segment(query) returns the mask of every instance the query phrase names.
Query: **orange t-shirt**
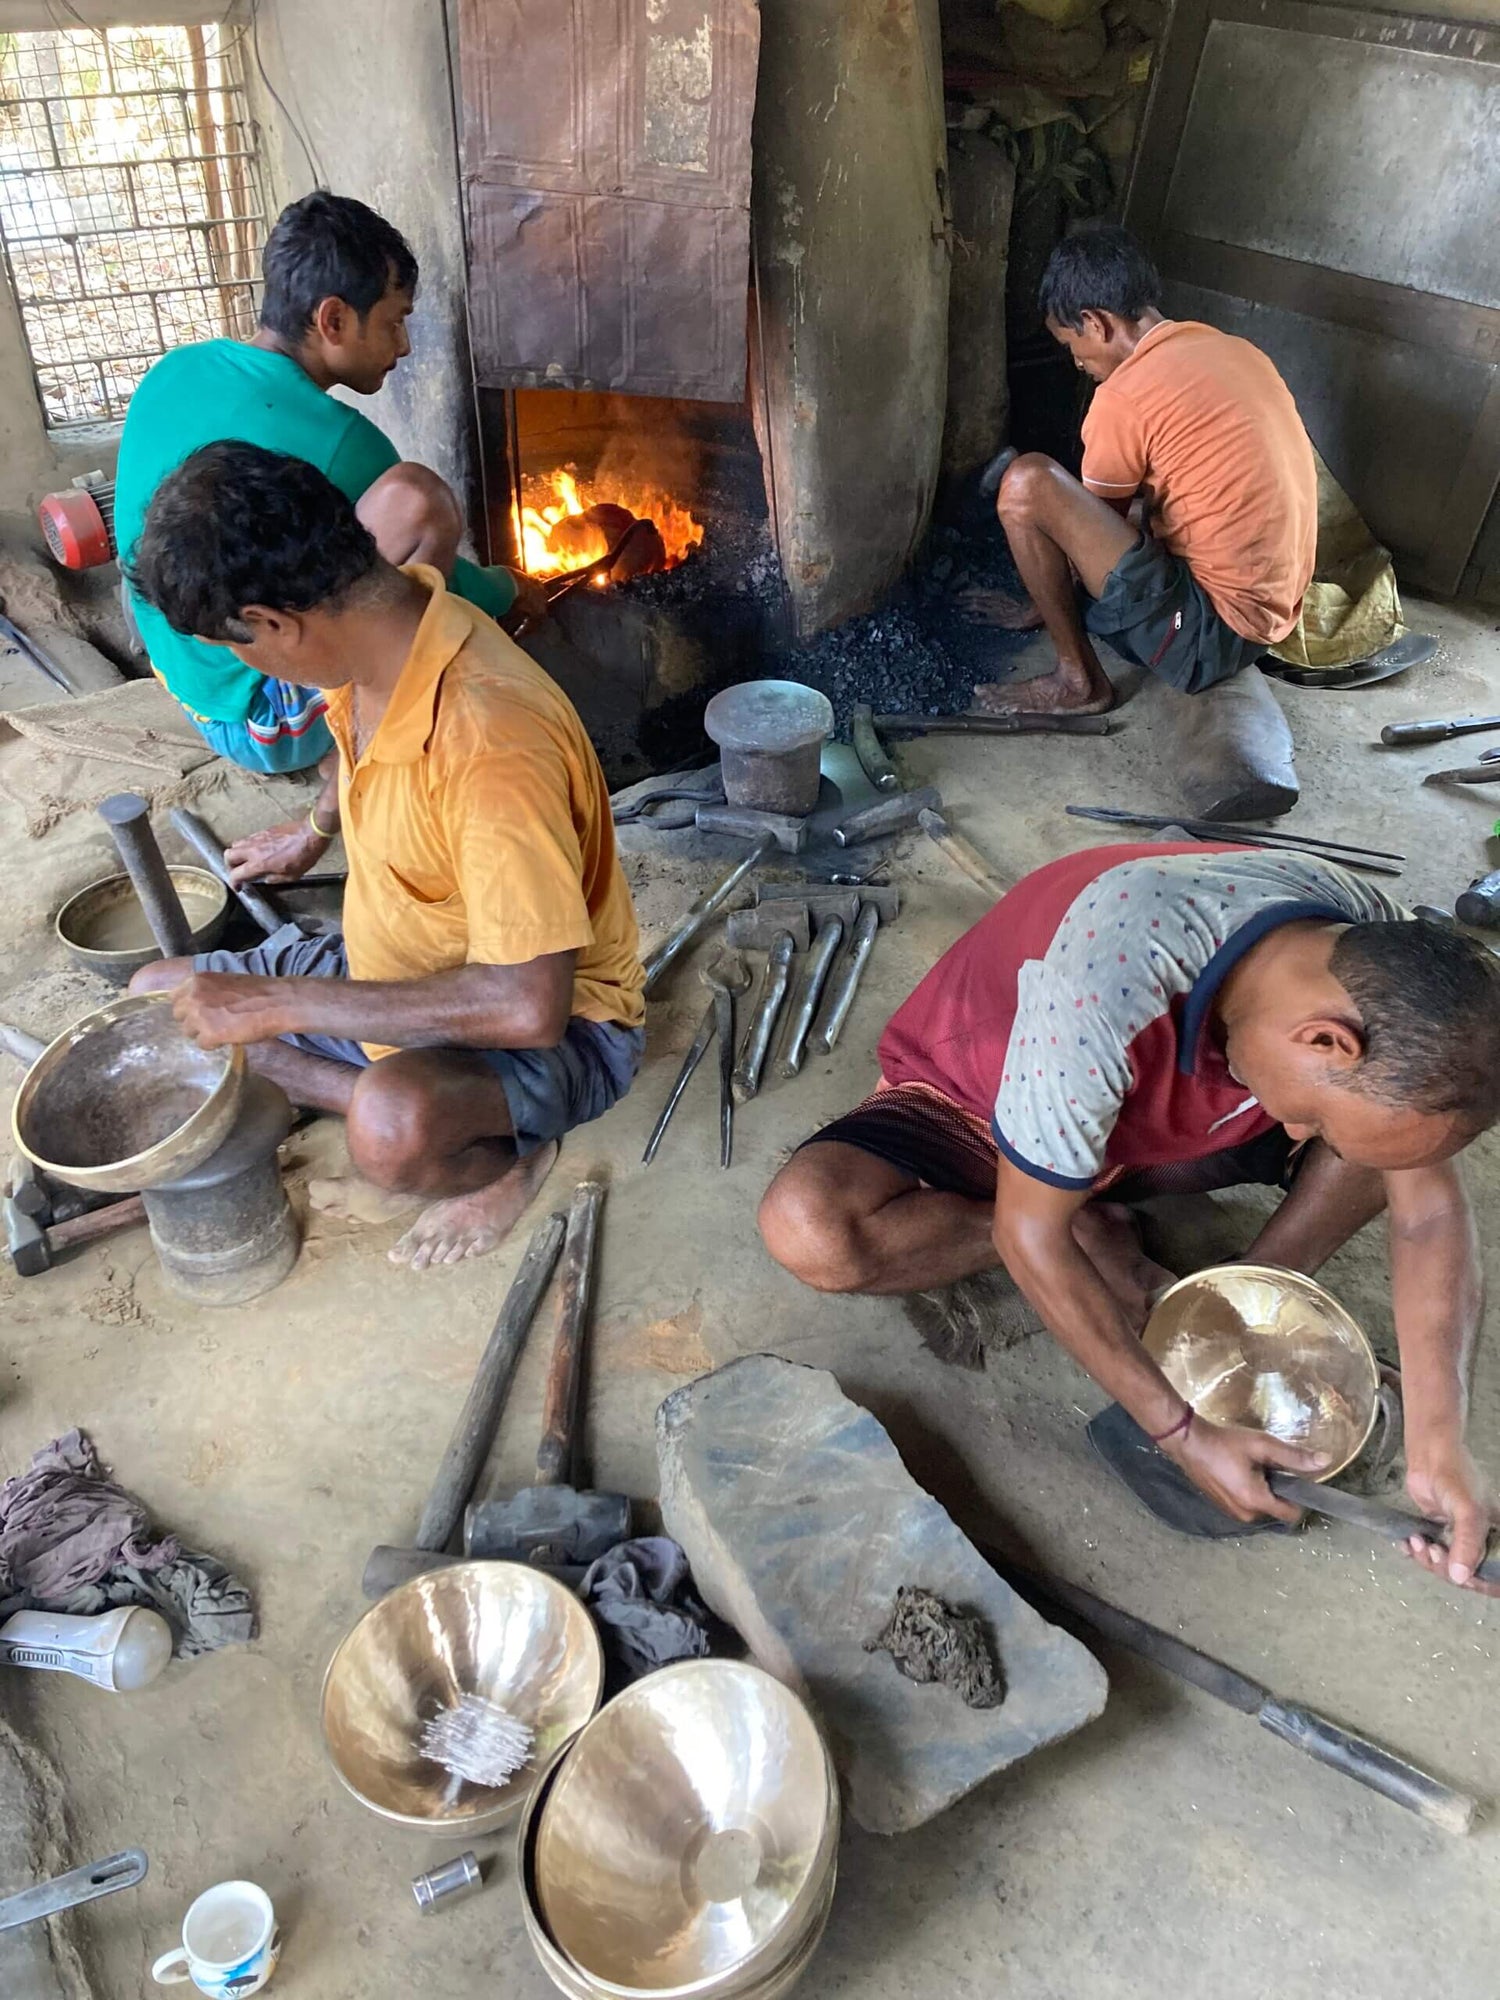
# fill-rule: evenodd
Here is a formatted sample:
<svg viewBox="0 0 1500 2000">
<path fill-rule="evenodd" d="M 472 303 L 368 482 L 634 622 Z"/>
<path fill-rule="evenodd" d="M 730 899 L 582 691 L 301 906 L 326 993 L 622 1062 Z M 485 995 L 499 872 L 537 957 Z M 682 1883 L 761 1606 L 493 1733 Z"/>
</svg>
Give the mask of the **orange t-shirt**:
<svg viewBox="0 0 1500 2000">
<path fill-rule="evenodd" d="M 340 810 L 348 866 L 342 921 L 351 978 L 408 981 L 471 963 L 510 966 L 562 951 L 576 951 L 572 1013 L 589 1020 L 638 1027 L 644 1018 L 643 981 L 633 903 L 617 855 L 607 784 L 582 723 L 563 692 L 491 619 L 447 590 L 437 569 L 410 565 L 432 598 L 387 709 L 357 765 L 352 756 L 352 688 L 331 692 L 327 720 L 340 750 Z"/>
<path fill-rule="evenodd" d="M 1083 426 L 1085 486 L 1109 500 L 1145 495 L 1151 532 L 1175 555 L 1182 557 L 1226 623 L 1247 639 L 1276 643 L 1294 629 L 1313 572 L 1317 530 L 1317 481 L 1313 452 L 1292 396 L 1270 359 L 1251 343 L 1200 323 L 1167 321 L 1149 330 L 1130 357 L 1097 388 Z"/>
</svg>

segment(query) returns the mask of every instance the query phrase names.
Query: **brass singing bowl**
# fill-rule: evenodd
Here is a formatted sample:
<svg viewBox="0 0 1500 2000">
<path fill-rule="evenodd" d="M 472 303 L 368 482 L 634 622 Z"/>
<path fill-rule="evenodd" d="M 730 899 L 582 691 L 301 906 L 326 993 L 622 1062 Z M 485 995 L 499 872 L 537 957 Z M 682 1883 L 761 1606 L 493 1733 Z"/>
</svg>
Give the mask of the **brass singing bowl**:
<svg viewBox="0 0 1500 2000">
<path fill-rule="evenodd" d="M 525 1929 L 542 1969 L 568 2000 L 613 2000 L 615 1989 L 588 1980 L 559 1949 L 547 1929 L 538 1903 L 535 1874 L 536 1825 L 553 1785 L 572 1748 L 568 1744 L 545 1771 L 523 1809 L 517 1840 L 517 1875 Z M 715 2000 L 783 2000 L 806 1971 L 823 1937 L 831 1911 L 837 1877 L 837 1843 L 835 1838 L 823 1889 L 810 1908 L 802 1935 L 785 1939 L 788 1955 L 770 1968 L 709 1986 Z"/>
<path fill-rule="evenodd" d="M 148 1190 L 193 1171 L 224 1143 L 238 1115 L 247 1070 L 240 1047 L 203 1050 L 187 1038 L 178 1025 L 165 993 L 124 995 L 73 1024 L 44 1050 L 29 1070 L 12 1105 L 14 1143 L 36 1166 L 66 1183 L 91 1190 L 120 1193 Z"/>
<path fill-rule="evenodd" d="M 71 897 L 57 913 L 54 931 L 76 963 L 123 987 L 136 970 L 163 958 L 129 875 L 113 874 L 90 884 Z M 204 952 L 216 945 L 227 923 L 230 891 L 206 869 L 180 865 L 167 871 L 189 925 L 192 952 Z"/>
<path fill-rule="evenodd" d="M 1203 1270 L 1179 1281 L 1159 1297 L 1142 1335 L 1146 1348 L 1173 1386 L 1199 1415 L 1213 1422 L 1255 1429 L 1325 1455 L 1330 1462 L 1315 1477 L 1330 1479 L 1356 1458 L 1371 1434 L 1378 1408 L 1379 1370 L 1372 1346 L 1360 1326 L 1333 1296 L 1310 1278 L 1269 1266 L 1227 1265 Z"/>
<path fill-rule="evenodd" d="M 760 1669 L 743 1662 L 701 1659 L 663 1670 L 630 1687 L 586 1726 L 564 1760 L 538 1819 L 533 1866 L 539 1916 L 551 1941 L 595 2000 L 648 1994 L 662 2000 L 756 1995 L 798 1955 L 827 1914 L 840 1820 L 837 1789 L 819 1731 L 799 1697 Z"/>
<path fill-rule="evenodd" d="M 603 1683 L 603 1655 L 593 1622 L 574 1593 L 525 1564 L 469 1561 L 414 1578 L 373 1606 L 340 1644 L 325 1674 L 320 1711 L 325 1743 L 336 1774 L 355 1797 L 385 1819 L 412 1827 L 472 1830 L 507 1818 L 522 1806 L 551 1756 L 595 1713 Z M 468 1693 L 498 1704 L 535 1732 L 529 1761 L 501 1787 L 480 1786 L 455 1777 L 422 1754 L 418 1742 L 425 1723 Z"/>
</svg>

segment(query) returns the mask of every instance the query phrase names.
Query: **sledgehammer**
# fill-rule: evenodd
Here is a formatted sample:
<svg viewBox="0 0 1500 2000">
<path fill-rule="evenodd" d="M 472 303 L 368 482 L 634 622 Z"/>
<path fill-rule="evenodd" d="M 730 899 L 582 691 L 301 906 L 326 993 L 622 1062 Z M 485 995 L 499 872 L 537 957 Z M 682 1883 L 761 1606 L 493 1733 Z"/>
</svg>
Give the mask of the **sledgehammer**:
<svg viewBox="0 0 1500 2000">
<path fill-rule="evenodd" d="M 971 842 L 952 830 L 942 810 L 941 795 L 936 787 L 928 786 L 911 792 L 887 797 L 845 819 L 833 831 L 833 838 L 840 847 L 853 846 L 867 840 L 889 836 L 918 825 L 955 865 L 997 902 L 1009 889 Z"/>
</svg>

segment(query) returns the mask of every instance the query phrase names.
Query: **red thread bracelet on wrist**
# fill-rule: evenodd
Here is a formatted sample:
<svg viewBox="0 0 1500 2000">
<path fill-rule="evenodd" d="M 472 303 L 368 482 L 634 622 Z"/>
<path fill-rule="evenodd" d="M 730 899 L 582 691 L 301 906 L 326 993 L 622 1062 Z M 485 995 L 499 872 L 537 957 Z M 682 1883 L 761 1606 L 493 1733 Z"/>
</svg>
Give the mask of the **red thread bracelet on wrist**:
<svg viewBox="0 0 1500 2000">
<path fill-rule="evenodd" d="M 1189 1429 L 1195 1413 L 1191 1405 L 1186 1405 L 1182 1413 L 1172 1426 L 1160 1434 L 1152 1436 L 1151 1442 L 1158 1446 L 1169 1440 L 1180 1432 L 1185 1434 Z"/>
</svg>

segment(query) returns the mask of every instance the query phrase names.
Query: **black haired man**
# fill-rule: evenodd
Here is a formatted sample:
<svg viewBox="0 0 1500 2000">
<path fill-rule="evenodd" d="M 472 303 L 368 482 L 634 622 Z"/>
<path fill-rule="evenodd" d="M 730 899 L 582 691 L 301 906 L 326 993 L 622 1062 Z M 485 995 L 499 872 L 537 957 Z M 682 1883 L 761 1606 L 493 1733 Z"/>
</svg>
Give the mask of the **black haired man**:
<svg viewBox="0 0 1500 2000">
<path fill-rule="evenodd" d="M 418 261 L 393 225 L 354 198 L 316 191 L 285 208 L 265 244 L 260 328 L 249 343 L 217 338 L 172 350 L 153 366 L 131 398 L 117 469 L 116 530 L 128 564 L 158 484 L 195 449 L 218 440 L 239 439 L 293 454 L 320 468 L 352 501 L 389 561 L 429 561 L 444 572 L 457 592 L 497 619 L 510 615 L 524 589 L 526 609 L 535 609 L 534 588 L 503 570 L 486 571 L 456 558 L 464 524 L 457 500 L 440 476 L 423 466 L 405 462 L 378 426 L 327 391 L 374 395 L 410 349 L 406 327 L 418 285 Z M 257 673 L 222 646 L 177 633 L 153 607 L 133 595 L 133 607 L 153 667 L 217 752 L 250 769 L 267 773 L 318 764 L 332 748 L 321 693 Z M 261 865 L 297 860 L 304 846 L 322 852 L 314 823 L 299 823 L 272 852 L 262 841 Z"/>
<path fill-rule="evenodd" d="M 1294 629 L 1313 570 L 1317 526 L 1316 463 L 1293 399 L 1271 361 L 1252 344 L 1206 325 L 1162 316 L 1160 279 L 1139 245 L 1117 225 L 1097 223 L 1079 229 L 1058 244 L 1041 281 L 1039 300 L 1049 330 L 1097 386 L 1084 423 L 1082 483 L 1044 454 L 1024 454 L 1011 464 L 1000 486 L 997 510 L 1030 601 L 1024 605 L 976 603 L 977 614 L 1016 628 L 1044 624 L 1058 656 L 1052 672 L 1021 685 L 985 684 L 976 691 L 980 705 L 998 712 L 1102 712 L 1115 698 L 1089 635 L 1191 694 L 1230 676 Z M 1078 585 L 1089 601 L 1081 613 Z"/>
<path fill-rule="evenodd" d="M 349 866 L 342 937 L 307 937 L 290 924 L 252 951 L 157 963 L 136 977 L 137 991 L 169 986 L 181 1025 L 203 1045 L 249 1044 L 252 1061 L 301 1104 L 345 1115 L 352 1160 L 378 1187 L 432 1198 L 392 1255 L 418 1269 L 483 1253 L 505 1237 L 547 1172 L 561 1134 L 601 1114 L 628 1089 L 643 1052 L 643 984 L 634 911 L 616 851 L 606 783 L 587 735 L 563 693 L 492 621 L 449 592 L 435 566 L 389 564 L 345 495 L 305 460 L 227 441 L 200 449 L 161 483 L 136 546 L 131 582 L 175 629 L 227 647 L 252 669 L 323 691 L 338 753 L 337 794 Z"/>
</svg>

